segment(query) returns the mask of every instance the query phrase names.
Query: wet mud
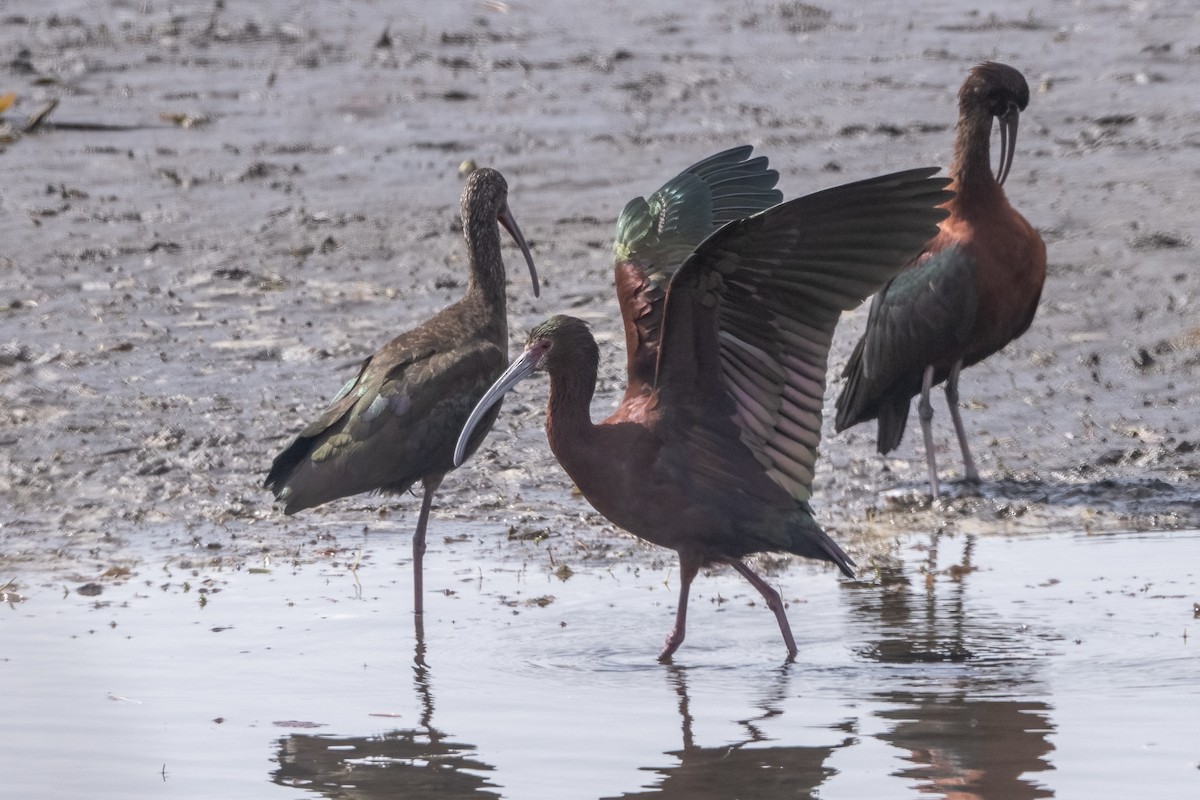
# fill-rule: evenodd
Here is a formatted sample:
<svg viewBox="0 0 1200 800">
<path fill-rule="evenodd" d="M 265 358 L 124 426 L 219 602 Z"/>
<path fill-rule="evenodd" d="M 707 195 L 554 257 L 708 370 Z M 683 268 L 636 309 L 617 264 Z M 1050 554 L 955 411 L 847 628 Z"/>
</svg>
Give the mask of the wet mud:
<svg viewBox="0 0 1200 800">
<path fill-rule="evenodd" d="M 1191 185 L 1200 166 L 1188 79 L 1200 65 L 1199 45 L 1179 38 L 1194 13 L 1182 2 L 1136 9 L 1059 7 L 1013 18 L 997 7 L 899 6 L 877 18 L 796 4 L 747 4 L 736 9 L 627 11 L 633 25 L 611 26 L 608 9 L 554 9 L 484 4 L 401 12 L 346 2 L 327 12 L 205 3 L 161 7 L 61 2 L 48 9 L 10 8 L 0 22 L 16 104 L 6 112 L 0 359 L 0 499 L 6 511 L 0 557 L 12 565 L 120 564 L 131 539 L 152 541 L 184 558 L 311 557 L 315 541 L 395 514 L 409 525 L 415 505 L 360 497 L 284 521 L 257 485 L 273 453 L 335 393 L 356 361 L 463 291 L 463 246 L 457 226 L 458 164 L 466 158 L 499 167 L 511 180 L 511 202 L 547 278 L 541 301 L 512 285 L 513 340 L 548 313 L 567 310 L 591 320 L 605 351 L 596 415 L 617 401 L 622 363 L 609 271 L 612 222 L 626 198 L 649 191 L 690 161 L 734 143 L 753 142 L 780 170 L 786 195 L 915 164 L 947 162 L 955 115 L 954 94 L 967 66 L 986 55 L 1023 68 L 1036 91 L 1023 123 L 1009 194 L 1047 239 L 1051 267 L 1039 315 L 1029 334 L 964 378 L 965 417 L 987 482 L 978 492 L 953 484 L 958 456 L 944 410 L 935 415 L 940 464 L 951 483 L 951 499 L 932 508 L 923 498 L 923 453 L 913 430 L 892 459 L 875 456 L 870 425 L 825 437 L 814 504 L 822 521 L 853 547 L 868 550 L 881 530 L 1195 527 L 1199 523 L 1200 443 L 1195 387 L 1200 355 Z M 533 532 L 603 540 L 615 534 L 573 493 L 543 444 L 538 411 L 545 388 L 532 384 L 510 405 L 479 457 L 442 487 L 437 515 L 489 518 Z M 866 315 L 864 309 L 847 316 L 830 366 L 836 375 Z M 35 130 L 20 134 L 23 117 L 55 98 L 59 105 Z"/>
</svg>

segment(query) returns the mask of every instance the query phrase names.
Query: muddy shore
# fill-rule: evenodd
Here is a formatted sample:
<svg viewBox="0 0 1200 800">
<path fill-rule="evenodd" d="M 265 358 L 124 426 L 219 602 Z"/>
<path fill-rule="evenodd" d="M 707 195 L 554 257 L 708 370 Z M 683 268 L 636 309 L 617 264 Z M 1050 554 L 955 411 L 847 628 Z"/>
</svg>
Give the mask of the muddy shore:
<svg viewBox="0 0 1200 800">
<path fill-rule="evenodd" d="M 562 310 L 592 321 L 604 359 L 594 415 L 612 409 L 624 380 L 609 250 L 615 216 L 629 197 L 650 192 L 685 165 L 727 146 L 749 142 L 773 161 L 787 197 L 892 169 L 948 162 L 957 88 L 970 65 L 987 56 L 1022 68 L 1036 92 L 1023 121 L 1008 193 L 1046 239 L 1051 264 L 1040 313 L 1026 336 L 963 377 L 965 417 L 985 483 L 977 493 L 953 482 L 958 453 L 944 410 L 934 418 L 950 500 L 929 506 L 915 420 L 894 459 L 875 456 L 870 426 L 825 437 L 814 502 L 819 519 L 858 555 L 884 549 L 896 531 L 1146 530 L 1200 527 L 1200 271 L 1196 270 L 1200 125 L 1194 90 L 1200 69 L 1200 21 L 1185 0 L 1107 7 L 1058 3 L 1014 16 L 1004 4 L 896 4 L 868 13 L 790 3 L 695 5 L 446 3 L 397 10 L 378 3 L 334 2 L 306 11 L 287 4 L 19 2 L 0 11 L 0 52 L 7 63 L 0 89 L 18 96 L 3 118 L 18 132 L 24 117 L 56 98 L 59 105 L 41 126 L 0 146 L 0 578 L 25 586 L 119 580 L 146 563 L 229 564 L 350 557 L 338 537 L 363 530 L 407 536 L 418 507 L 411 499 L 352 498 L 286 520 L 259 484 L 273 454 L 332 397 L 361 357 L 462 293 L 464 251 L 456 214 L 463 159 L 500 168 L 546 284 L 536 302 L 517 273 L 520 257 L 506 245 L 514 350 L 533 323 Z M 478 547 L 490 558 L 526 558 L 555 542 L 560 558 L 673 560 L 617 532 L 572 491 L 540 432 L 544 384 L 522 385 L 474 461 L 443 484 L 436 507 L 432 547 Z M 836 376 L 865 320 L 865 308 L 847 316 L 830 363 Z M 464 540 L 451 519 L 479 522 Z"/>
</svg>

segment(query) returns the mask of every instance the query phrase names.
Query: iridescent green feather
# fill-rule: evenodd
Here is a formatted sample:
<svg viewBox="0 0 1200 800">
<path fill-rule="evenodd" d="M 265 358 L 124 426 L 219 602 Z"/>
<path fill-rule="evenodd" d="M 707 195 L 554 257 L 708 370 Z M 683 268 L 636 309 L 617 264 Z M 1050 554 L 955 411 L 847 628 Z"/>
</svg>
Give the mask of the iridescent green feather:
<svg viewBox="0 0 1200 800">
<path fill-rule="evenodd" d="M 638 197 L 628 203 L 618 219 L 614 248 L 616 263 L 634 262 L 641 266 L 654 283 L 664 285 L 676 269 L 706 237 L 729 222 L 761 211 L 782 202 L 782 193 L 774 188 L 779 174 L 767 167 L 768 161 L 765 157 L 749 158 L 753 147 L 743 146 L 719 153 L 689 167 L 659 189 L 649 199 Z"/>
</svg>

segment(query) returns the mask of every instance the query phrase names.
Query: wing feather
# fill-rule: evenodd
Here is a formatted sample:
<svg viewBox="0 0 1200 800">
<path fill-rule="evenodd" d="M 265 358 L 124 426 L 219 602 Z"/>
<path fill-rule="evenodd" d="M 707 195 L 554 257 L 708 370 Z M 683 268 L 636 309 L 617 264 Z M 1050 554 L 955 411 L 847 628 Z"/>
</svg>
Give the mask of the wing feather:
<svg viewBox="0 0 1200 800">
<path fill-rule="evenodd" d="M 730 413 L 739 439 L 774 482 L 797 500 L 808 501 L 818 452 L 829 347 L 841 312 L 855 306 L 897 274 L 936 232 L 945 211 L 937 207 L 951 198 L 944 179 L 931 178 L 937 169 L 920 169 L 884 176 L 816 193 L 730 223 L 700 244 L 673 277 L 664 303 L 662 339 L 655 379 L 664 416 L 679 412 L 689 420 L 703 417 L 705 397 L 727 396 L 730 406 L 718 401 L 718 414 Z M 721 461 L 719 449 L 730 447 L 729 436 L 718 435 L 711 426 L 692 424 L 688 432 L 708 463 Z"/>
<path fill-rule="evenodd" d="M 441 351 L 420 328 L 397 337 L 378 353 L 363 362 L 357 374 L 317 420 L 305 428 L 274 461 L 265 483 L 284 503 L 288 514 L 341 497 L 375 490 L 402 492 L 425 472 L 451 470 L 454 443 L 472 407 L 493 380 L 502 373 L 506 360 L 505 350 L 493 342 L 468 338 L 458 345 Z M 479 430 L 479 442 L 491 425 L 490 418 Z M 409 424 L 412 416 L 422 419 L 420 426 Z"/>
<path fill-rule="evenodd" d="M 951 246 L 929 256 L 893 279 L 873 300 L 865 332 L 842 374 L 848 379 L 837 400 L 836 429 L 840 431 L 860 422 L 875 418 L 894 403 L 902 403 L 906 417 L 909 400 L 920 391 L 922 375 L 926 365 L 936 362 L 946 347 L 963 343 L 973 327 L 978 303 L 978 291 L 967 252 Z M 880 448 L 893 449 L 905 427 L 901 418 L 898 430 L 890 419 L 887 434 L 881 429 Z M 945 375 L 937 375 L 935 382 L 944 379 Z"/>
<path fill-rule="evenodd" d="M 647 199 L 638 196 L 628 203 L 619 217 L 614 245 L 617 292 L 625 327 L 630 392 L 640 392 L 652 382 L 659 344 L 662 301 L 671 276 L 702 241 L 725 224 L 774 206 L 783 199 L 777 188 L 778 172 L 768 168 L 767 157 L 751 157 L 752 147 L 744 146 L 720 152 L 686 168 Z"/>
</svg>

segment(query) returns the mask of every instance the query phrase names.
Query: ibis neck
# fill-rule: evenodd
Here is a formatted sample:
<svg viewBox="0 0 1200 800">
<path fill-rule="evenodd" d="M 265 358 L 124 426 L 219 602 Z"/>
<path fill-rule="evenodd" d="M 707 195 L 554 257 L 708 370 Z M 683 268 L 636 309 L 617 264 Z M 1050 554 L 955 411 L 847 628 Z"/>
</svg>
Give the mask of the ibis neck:
<svg viewBox="0 0 1200 800">
<path fill-rule="evenodd" d="M 481 301 L 502 318 L 505 314 L 506 296 L 505 271 L 501 255 L 499 229 L 495 218 L 477 215 L 464 215 L 463 222 L 469 268 L 467 296 Z"/>
<path fill-rule="evenodd" d="M 958 201 L 962 201 L 962 197 L 984 193 L 989 194 L 1000 190 L 1000 185 L 996 180 L 991 167 L 990 144 L 993 117 L 985 108 L 962 108 L 956 130 L 957 134 L 950 174 L 954 182 L 953 188 L 958 194 Z"/>
<path fill-rule="evenodd" d="M 547 436 L 552 450 L 565 467 L 571 459 L 569 455 L 583 443 L 595 427 L 590 417 L 590 407 L 596 384 L 598 364 L 594 362 L 575 361 L 566 369 L 550 371 L 550 390 L 547 408 L 546 426 Z"/>
</svg>

